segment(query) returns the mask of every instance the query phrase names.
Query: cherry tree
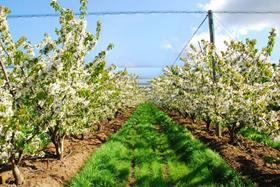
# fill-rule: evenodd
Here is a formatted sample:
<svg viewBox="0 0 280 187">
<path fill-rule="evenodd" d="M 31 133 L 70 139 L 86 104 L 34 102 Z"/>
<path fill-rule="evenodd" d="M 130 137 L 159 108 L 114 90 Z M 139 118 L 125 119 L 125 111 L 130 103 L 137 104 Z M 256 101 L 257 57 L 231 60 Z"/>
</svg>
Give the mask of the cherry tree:
<svg viewBox="0 0 280 187">
<path fill-rule="evenodd" d="M 272 100 L 271 96 L 273 91 L 275 99 L 278 90 L 275 71 L 269 60 L 275 41 L 275 30 L 273 29 L 270 33 L 267 46 L 261 50 L 256 49 L 256 40 L 251 40 L 247 39 L 246 42 L 233 41 L 229 42 L 225 42 L 227 48 L 223 51 L 216 50 L 214 46 L 206 41 L 202 41 L 199 49 L 192 46 L 186 57 L 182 58 L 185 65 L 182 67 L 168 67 L 163 76 L 161 76 L 152 81 L 152 100 L 158 104 L 172 110 L 176 110 L 195 121 L 196 118 L 204 120 L 207 124 L 207 130 L 212 123 L 227 128 L 232 143 L 236 143 L 236 135 L 241 128 L 252 126 L 260 130 L 277 129 L 278 122 L 276 116 L 277 111 L 268 109 L 270 105 L 279 106 L 278 104 L 271 104 Z M 212 63 L 214 58 L 216 64 L 215 71 L 217 76 L 215 81 L 213 81 L 213 68 Z"/>
</svg>

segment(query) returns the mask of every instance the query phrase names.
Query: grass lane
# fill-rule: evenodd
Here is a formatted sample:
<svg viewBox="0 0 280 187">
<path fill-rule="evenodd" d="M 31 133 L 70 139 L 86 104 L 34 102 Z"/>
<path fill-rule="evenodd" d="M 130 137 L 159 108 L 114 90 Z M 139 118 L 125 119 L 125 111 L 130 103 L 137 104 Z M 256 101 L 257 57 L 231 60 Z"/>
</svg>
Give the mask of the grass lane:
<svg viewBox="0 0 280 187">
<path fill-rule="evenodd" d="M 250 182 L 241 180 L 237 173 L 227 166 L 227 164 L 215 153 L 198 141 L 194 139 L 190 132 L 176 124 L 165 114 L 150 104 L 142 104 L 136 110 L 121 130 L 110 138 L 111 139 L 95 152 L 82 170 L 72 181 L 70 186 L 80 187 L 95 186 L 141 186 L 145 187 L 154 186 L 158 187 L 181 186 L 251 186 Z"/>
<path fill-rule="evenodd" d="M 245 137 L 262 144 L 266 145 L 275 149 L 280 150 L 280 141 L 276 141 L 272 139 L 267 134 L 260 132 L 253 128 L 244 128 L 238 133 Z"/>
<path fill-rule="evenodd" d="M 162 155 L 168 145 L 166 143 L 164 135 L 157 132 L 157 128 L 154 124 L 157 122 L 152 114 L 153 114 L 152 108 L 145 106 L 142 111 L 138 117 L 140 120 L 138 124 L 134 127 L 137 133 L 135 141 L 134 157 L 135 161 L 135 169 L 134 175 L 136 181 L 133 186 L 168 186 L 168 179 L 165 172 L 165 159 Z"/>
<path fill-rule="evenodd" d="M 91 157 L 86 163 L 84 167 L 77 176 L 73 178 L 69 186 L 74 187 L 94 187 L 121 186 L 126 186 L 128 180 L 130 176 L 131 168 L 131 163 L 133 158 L 132 154 L 134 142 L 134 137 L 136 132 L 132 126 L 137 122 L 137 118 L 133 117 L 138 115 L 136 110 L 121 130 L 111 137 L 109 141 L 102 145 Z"/>
<path fill-rule="evenodd" d="M 176 153 L 177 158 L 180 162 L 179 168 L 182 168 L 183 172 L 179 172 L 178 166 L 178 162 L 168 164 L 171 175 L 172 181 L 179 186 L 253 186 L 250 180 L 240 178 L 237 172 L 230 168 L 225 162 L 219 155 L 208 148 L 202 143 L 194 138 L 190 132 L 186 129 L 182 127 L 177 124 L 170 118 L 165 114 L 157 109 L 153 109 L 156 111 L 155 114 L 157 121 L 159 122 L 164 134 L 167 136 L 168 140 L 169 147 Z M 184 166 L 182 162 L 185 164 Z"/>
</svg>

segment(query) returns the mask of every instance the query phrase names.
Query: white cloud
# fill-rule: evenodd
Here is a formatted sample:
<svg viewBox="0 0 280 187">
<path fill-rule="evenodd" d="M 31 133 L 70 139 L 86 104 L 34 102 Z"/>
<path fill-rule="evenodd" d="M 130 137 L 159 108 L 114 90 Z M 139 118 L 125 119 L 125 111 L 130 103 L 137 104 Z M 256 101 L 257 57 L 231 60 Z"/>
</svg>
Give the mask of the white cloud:
<svg viewBox="0 0 280 187">
<path fill-rule="evenodd" d="M 222 50 L 225 49 L 226 45 L 225 47 L 224 41 L 230 41 L 232 38 L 225 34 L 219 33 L 217 33 L 218 38 L 217 36 L 215 39 L 215 45 L 218 50 Z M 208 41 L 209 41 L 209 34 L 208 32 L 204 32 L 199 34 L 198 34 L 192 39 L 191 44 L 195 45 L 193 46 L 199 47 L 198 44 L 202 39 Z"/>
<path fill-rule="evenodd" d="M 162 41 L 161 41 L 160 45 L 160 49 L 163 50 L 167 51 L 176 52 L 176 46 L 177 46 L 179 41 L 180 41 L 178 37 L 174 36 L 173 37 L 169 37 L 165 39 Z"/>
<path fill-rule="evenodd" d="M 216 16 L 232 30 L 238 31 L 241 34 L 246 34 L 250 31 L 260 31 L 264 29 L 273 27 L 278 29 L 280 26 L 280 14 L 216 14 Z M 210 0 L 210 2 L 206 4 L 200 4 L 199 6 L 206 10 L 210 9 L 216 11 L 280 11 L 280 4 L 279 0 Z"/>
<path fill-rule="evenodd" d="M 226 41 L 235 40 L 239 40 L 241 35 L 239 32 L 241 31 L 233 31 L 229 32 L 229 31 L 224 29 L 221 25 L 216 24 L 215 29 L 215 45 L 218 50 L 222 50 L 226 47 L 224 42 Z M 191 44 L 197 47 L 199 47 L 198 43 L 202 41 L 200 40 L 205 40 L 210 42 L 210 38 L 208 30 L 204 32 L 202 32 L 195 35 L 191 41 Z"/>
<path fill-rule="evenodd" d="M 162 48 L 165 49 L 170 50 L 168 49 L 173 49 L 173 45 L 169 43 L 165 43 L 167 44 L 163 44 Z"/>
<path fill-rule="evenodd" d="M 160 47 L 160 49 L 170 51 L 174 51 L 175 49 L 176 40 L 172 38 L 168 38 L 170 39 L 167 39 L 161 42 Z"/>
</svg>

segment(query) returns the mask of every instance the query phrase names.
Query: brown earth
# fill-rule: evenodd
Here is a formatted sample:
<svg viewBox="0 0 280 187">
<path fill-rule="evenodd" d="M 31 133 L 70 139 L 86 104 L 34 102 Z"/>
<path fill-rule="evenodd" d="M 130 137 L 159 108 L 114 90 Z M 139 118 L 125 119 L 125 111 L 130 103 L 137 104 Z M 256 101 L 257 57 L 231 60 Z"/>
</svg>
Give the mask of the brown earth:
<svg viewBox="0 0 280 187">
<path fill-rule="evenodd" d="M 240 136 L 238 138 L 239 145 L 234 146 L 228 143 L 229 141 L 229 137 L 226 132 L 223 132 L 223 137 L 219 138 L 215 136 L 214 129 L 206 130 L 206 124 L 200 121 L 193 123 L 193 121 L 189 119 L 186 119 L 179 114 L 172 112 L 167 112 L 172 119 L 192 132 L 195 137 L 205 143 L 210 148 L 214 150 L 220 154 L 223 158 L 230 166 L 238 171 L 241 175 L 249 178 L 258 186 L 280 186 L 280 164 L 269 164 L 264 162 L 263 158 L 267 156 L 275 159 L 280 158 L 280 151 L 266 146 L 262 144 L 252 141 Z"/>
<path fill-rule="evenodd" d="M 103 142 L 105 142 L 108 137 L 120 129 L 124 123 L 129 117 L 132 112 L 132 108 L 124 114 L 121 114 L 111 121 L 103 122 L 100 124 L 100 128 L 98 132 L 92 132 L 86 135 L 84 139 L 72 138 L 66 138 L 65 143 L 65 157 L 60 161 L 54 158 L 48 157 L 50 158 L 37 158 L 27 159 L 22 162 L 20 169 L 24 175 L 25 181 L 24 185 L 20 185 L 20 187 L 62 187 L 66 185 L 70 182 L 71 178 L 75 176 L 83 166 L 84 164 L 95 150 L 100 147 Z M 0 168 L 0 176 L 4 176 L 10 184 L 0 185 L 0 187 L 17 186 L 13 182 L 11 171 L 4 171 L 9 170 L 9 166 L 4 167 Z M 44 151 L 50 154 L 47 155 L 53 155 L 55 151 L 55 147 L 51 145 Z"/>
</svg>

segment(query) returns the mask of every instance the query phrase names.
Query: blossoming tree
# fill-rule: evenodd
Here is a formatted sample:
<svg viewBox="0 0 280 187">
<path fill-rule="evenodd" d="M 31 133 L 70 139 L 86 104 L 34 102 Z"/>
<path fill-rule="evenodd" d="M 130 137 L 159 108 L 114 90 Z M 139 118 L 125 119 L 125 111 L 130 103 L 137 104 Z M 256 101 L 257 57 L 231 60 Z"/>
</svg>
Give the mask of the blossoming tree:
<svg viewBox="0 0 280 187">
<path fill-rule="evenodd" d="M 45 139 L 49 137 L 50 141 L 55 145 L 57 158 L 62 160 L 64 152 L 64 137 L 88 132 L 93 124 L 101 120 L 115 117 L 118 112 L 134 106 L 141 102 L 142 94 L 138 86 L 135 76 L 128 75 L 126 71 L 116 71 L 113 66 L 107 68 L 105 59 L 107 51 L 112 49 L 112 44 L 98 54 L 92 62 L 88 63 L 84 59 L 95 46 L 99 37 L 102 25 L 98 21 L 95 36 L 86 30 L 86 20 L 87 0 L 81 0 L 80 14 L 77 18 L 72 10 L 61 7 L 57 1 L 52 1 L 51 6 L 60 14 L 60 28 L 56 29 L 57 38 L 52 39 L 47 33 L 42 41 L 34 47 L 23 37 L 16 42 L 12 39 L 6 18 L 9 12 L 8 8 L 0 7 L 0 63 L 1 67 L 0 84 L 0 164 L 8 163 L 12 165 L 14 177 L 17 184 L 22 184 L 24 179 L 19 169 L 18 165 L 24 156 L 31 156 L 47 145 Z"/>
<path fill-rule="evenodd" d="M 256 41 L 247 39 L 245 43 L 237 41 L 226 42 L 227 48 L 223 51 L 217 51 L 213 45 L 205 41 L 202 41 L 199 49 L 192 46 L 190 51 L 186 57 L 182 59 L 185 63 L 184 67 L 168 67 L 164 75 L 152 81 L 152 100 L 161 106 L 181 112 L 194 120 L 196 118 L 204 120 L 207 124 L 207 130 L 210 124 L 217 124 L 227 128 L 232 143 L 236 143 L 236 134 L 241 128 L 252 126 L 261 130 L 274 129 L 274 134 L 278 124 L 275 119 L 275 111 L 269 109 L 272 101 L 271 92 L 275 93 L 279 92 L 276 82 L 275 70 L 269 60 L 275 41 L 275 30 L 273 29 L 270 33 L 267 46 L 261 50 L 256 49 Z M 212 58 L 216 63 L 216 69 L 217 79 L 213 82 L 213 74 Z M 280 106 L 274 103 L 273 105 Z M 276 131 L 279 132 L 279 127 Z"/>
</svg>

